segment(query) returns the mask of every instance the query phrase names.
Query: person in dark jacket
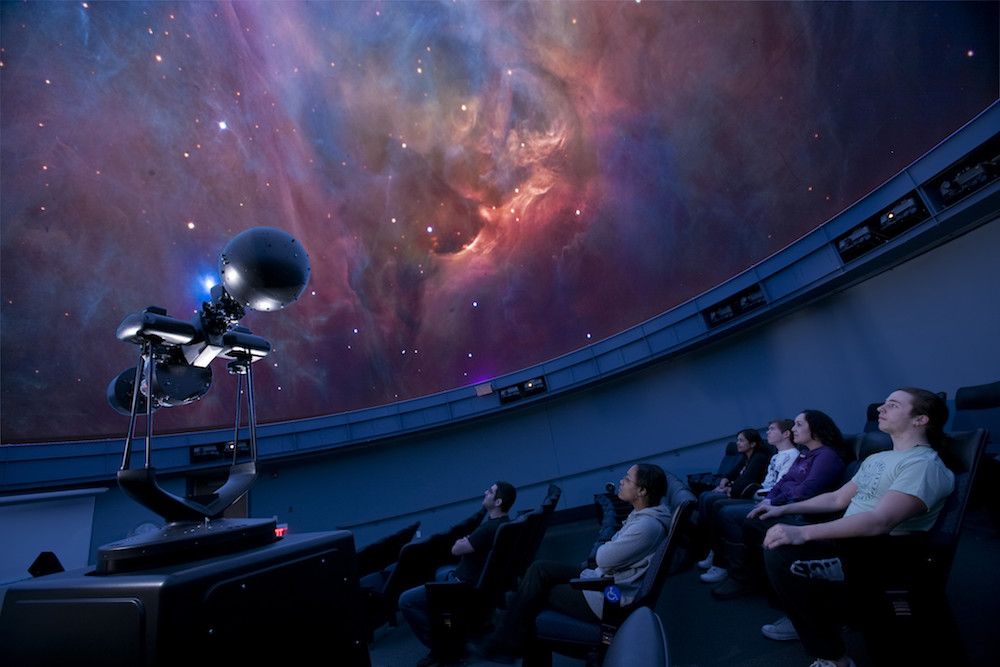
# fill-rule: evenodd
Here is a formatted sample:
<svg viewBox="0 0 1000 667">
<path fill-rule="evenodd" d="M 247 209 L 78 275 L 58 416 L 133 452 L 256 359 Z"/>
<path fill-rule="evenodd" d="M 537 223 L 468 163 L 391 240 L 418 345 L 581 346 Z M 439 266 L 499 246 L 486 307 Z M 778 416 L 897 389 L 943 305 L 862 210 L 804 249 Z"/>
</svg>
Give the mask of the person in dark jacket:
<svg viewBox="0 0 1000 667">
<path fill-rule="evenodd" d="M 752 484 L 759 484 L 763 480 L 771 455 L 771 450 L 766 446 L 757 430 L 749 428 L 741 430 L 737 435 L 736 440 L 737 450 L 742 456 L 740 461 L 724 474 L 716 488 L 702 493 L 698 497 L 696 544 L 698 549 L 703 553 L 709 550 L 711 531 L 710 519 L 713 513 L 713 506 L 719 502 L 742 498 L 745 491 Z"/>
</svg>

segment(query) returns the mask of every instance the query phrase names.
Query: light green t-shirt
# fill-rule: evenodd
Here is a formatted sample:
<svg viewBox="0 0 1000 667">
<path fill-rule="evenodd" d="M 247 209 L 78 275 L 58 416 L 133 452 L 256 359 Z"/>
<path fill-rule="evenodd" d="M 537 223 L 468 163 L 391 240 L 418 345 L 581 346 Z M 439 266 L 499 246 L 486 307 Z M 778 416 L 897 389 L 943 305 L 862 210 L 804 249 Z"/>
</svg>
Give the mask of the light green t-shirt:
<svg viewBox="0 0 1000 667">
<path fill-rule="evenodd" d="M 849 516 L 856 513 L 872 511 L 887 491 L 893 490 L 915 496 L 925 504 L 928 511 L 909 518 L 892 530 L 891 535 L 928 530 L 934 525 L 938 515 L 954 487 L 954 475 L 944 464 L 933 449 L 927 446 L 918 446 L 902 451 L 889 450 L 873 454 L 865 459 L 852 479 L 858 489 L 844 515 Z"/>
</svg>

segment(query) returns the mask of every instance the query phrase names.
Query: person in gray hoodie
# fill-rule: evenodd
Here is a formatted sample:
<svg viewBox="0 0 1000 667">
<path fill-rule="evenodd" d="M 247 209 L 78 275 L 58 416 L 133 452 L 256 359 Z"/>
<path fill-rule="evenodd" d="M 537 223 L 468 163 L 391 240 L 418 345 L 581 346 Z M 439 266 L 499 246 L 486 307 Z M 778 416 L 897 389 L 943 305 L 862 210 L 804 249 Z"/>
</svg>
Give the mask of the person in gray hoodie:
<svg viewBox="0 0 1000 667">
<path fill-rule="evenodd" d="M 627 605 L 634 600 L 649 566 L 651 557 L 660 543 L 668 535 L 671 518 L 670 508 L 661 502 L 666 492 L 666 475 L 658 465 L 639 463 L 631 466 L 620 482 L 618 498 L 633 505 L 633 509 L 618 532 L 595 552 L 597 567 L 580 571 L 579 566 L 555 561 L 536 561 L 528 569 L 523 580 L 506 613 L 493 634 L 479 642 L 472 642 L 466 647 L 475 655 L 497 662 L 511 663 L 519 656 L 532 628 L 535 616 L 543 609 L 548 608 L 584 620 L 593 621 L 601 619 L 604 598 L 600 591 L 578 591 L 568 583 L 575 577 L 594 578 L 612 575 L 621 593 L 621 605 Z"/>
</svg>

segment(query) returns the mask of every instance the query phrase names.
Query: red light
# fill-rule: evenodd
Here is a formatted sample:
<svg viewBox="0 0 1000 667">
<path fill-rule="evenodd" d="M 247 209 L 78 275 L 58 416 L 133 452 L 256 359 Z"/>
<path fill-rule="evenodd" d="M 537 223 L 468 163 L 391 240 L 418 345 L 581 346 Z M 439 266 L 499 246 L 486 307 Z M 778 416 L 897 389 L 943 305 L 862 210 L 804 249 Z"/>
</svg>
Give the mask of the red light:
<svg viewBox="0 0 1000 667">
<path fill-rule="evenodd" d="M 288 533 L 288 526 L 286 522 L 282 524 L 277 524 L 275 528 L 275 533 L 276 537 L 285 537 Z"/>
</svg>

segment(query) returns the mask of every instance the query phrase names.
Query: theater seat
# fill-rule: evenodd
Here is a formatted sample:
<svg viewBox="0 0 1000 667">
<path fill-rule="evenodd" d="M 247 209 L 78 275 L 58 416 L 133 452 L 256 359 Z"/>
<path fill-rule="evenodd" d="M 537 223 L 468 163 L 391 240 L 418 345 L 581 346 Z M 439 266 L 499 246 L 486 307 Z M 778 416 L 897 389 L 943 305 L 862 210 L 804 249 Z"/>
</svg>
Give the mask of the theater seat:
<svg viewBox="0 0 1000 667">
<path fill-rule="evenodd" d="M 947 434 L 940 450 L 941 458 L 955 474 L 955 487 L 932 529 L 925 533 L 857 538 L 839 540 L 844 568 L 853 601 L 851 609 L 847 610 L 849 623 L 862 631 L 875 664 L 963 664 L 961 636 L 955 624 L 946 595 L 946 584 L 958 544 L 960 530 L 986 439 L 986 430 Z"/>
<path fill-rule="evenodd" d="M 369 642 L 374 639 L 374 630 L 385 624 L 396 626 L 399 596 L 403 591 L 431 580 L 437 567 L 458 561 L 449 551 L 456 540 L 471 533 L 485 519 L 485 508 L 478 511 L 442 532 L 409 540 L 399 549 L 397 558 L 390 564 L 377 571 L 364 573 L 361 578 L 361 586 L 366 605 L 365 611 Z M 364 567 L 370 568 L 374 565 L 370 563 Z M 401 539 L 406 535 L 400 534 L 397 539 Z"/>
<path fill-rule="evenodd" d="M 387 567 L 398 560 L 399 554 L 404 545 L 412 540 L 420 526 L 421 522 L 417 521 L 394 533 L 384 537 L 360 550 L 357 554 L 358 572 L 360 577 L 377 572 Z"/>
<path fill-rule="evenodd" d="M 507 589 L 519 549 L 523 547 L 529 526 L 542 509 L 535 509 L 503 524 L 496 531 L 493 546 L 488 555 L 478 582 L 472 584 L 453 581 L 432 581 L 425 584 L 430 615 L 432 640 L 436 652 L 444 661 L 457 660 L 462 656 L 464 640 L 481 633 L 489 625 L 491 617 Z"/>
<path fill-rule="evenodd" d="M 670 661 L 666 635 L 660 617 L 648 607 L 642 607 L 634 611 L 625 621 L 616 634 L 605 656 L 603 667 L 668 667 Z"/>
<path fill-rule="evenodd" d="M 963 387 L 958 389 L 955 395 L 955 409 L 952 419 L 951 430 L 962 431 L 984 428 L 988 430 L 988 436 L 973 492 L 972 501 L 974 505 L 985 506 L 995 527 L 1000 531 L 1000 495 L 996 492 L 1000 484 L 1000 461 L 997 457 L 1000 453 L 1000 381 L 993 383 Z"/>
<path fill-rule="evenodd" d="M 523 544 L 516 552 L 515 559 L 508 577 L 507 586 L 507 591 L 515 591 L 528 566 L 533 562 L 547 531 L 552 516 L 562 493 L 561 488 L 554 484 L 549 484 L 546 495 L 539 507 L 532 511 L 524 512 L 534 516 L 529 517 Z M 498 603 L 503 606 L 503 599 Z"/>
<path fill-rule="evenodd" d="M 702 492 L 711 490 L 717 487 L 719 482 L 724 474 L 732 469 L 739 463 L 743 456 L 738 450 L 737 445 L 735 441 L 731 441 L 727 445 L 724 455 L 715 473 L 706 472 L 687 475 L 687 482 L 690 489 L 696 496 L 701 494 Z"/>
</svg>

